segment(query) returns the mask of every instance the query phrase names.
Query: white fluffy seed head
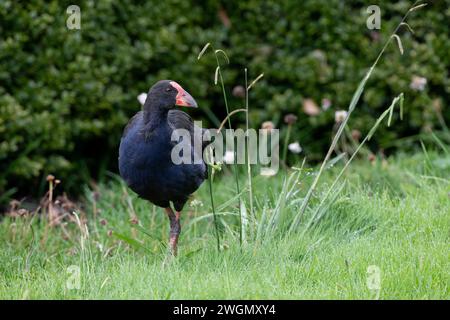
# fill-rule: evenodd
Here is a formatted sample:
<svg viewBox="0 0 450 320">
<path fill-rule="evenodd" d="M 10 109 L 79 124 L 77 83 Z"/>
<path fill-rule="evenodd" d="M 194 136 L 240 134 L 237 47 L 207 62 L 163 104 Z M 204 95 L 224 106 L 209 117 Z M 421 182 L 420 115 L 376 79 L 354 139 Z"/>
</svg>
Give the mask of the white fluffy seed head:
<svg viewBox="0 0 450 320">
<path fill-rule="evenodd" d="M 335 121 L 336 123 L 340 123 L 344 121 L 348 114 L 348 112 L 344 110 L 340 110 L 335 112 Z"/>
</svg>

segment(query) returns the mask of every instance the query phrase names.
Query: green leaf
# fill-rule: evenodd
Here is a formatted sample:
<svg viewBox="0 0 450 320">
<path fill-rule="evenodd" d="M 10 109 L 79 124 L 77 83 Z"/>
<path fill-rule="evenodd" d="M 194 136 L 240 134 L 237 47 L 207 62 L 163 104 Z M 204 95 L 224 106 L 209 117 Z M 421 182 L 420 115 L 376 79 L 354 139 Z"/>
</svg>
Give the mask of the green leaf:
<svg viewBox="0 0 450 320">
<path fill-rule="evenodd" d="M 127 243 L 131 246 L 137 250 L 142 249 L 143 249 L 148 252 L 152 253 L 150 249 L 147 248 L 138 241 L 120 233 L 113 231 L 113 235 L 119 239 Z"/>
</svg>

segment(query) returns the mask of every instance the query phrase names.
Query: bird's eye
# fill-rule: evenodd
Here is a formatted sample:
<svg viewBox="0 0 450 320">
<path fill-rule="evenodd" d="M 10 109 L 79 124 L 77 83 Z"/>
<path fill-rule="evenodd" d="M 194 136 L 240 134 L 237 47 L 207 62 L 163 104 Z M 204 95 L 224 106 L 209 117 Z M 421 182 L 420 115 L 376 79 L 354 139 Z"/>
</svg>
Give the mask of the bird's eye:
<svg viewBox="0 0 450 320">
<path fill-rule="evenodd" d="M 170 92 L 171 90 L 171 88 L 169 86 L 167 89 L 166 87 L 166 92 Z"/>
</svg>

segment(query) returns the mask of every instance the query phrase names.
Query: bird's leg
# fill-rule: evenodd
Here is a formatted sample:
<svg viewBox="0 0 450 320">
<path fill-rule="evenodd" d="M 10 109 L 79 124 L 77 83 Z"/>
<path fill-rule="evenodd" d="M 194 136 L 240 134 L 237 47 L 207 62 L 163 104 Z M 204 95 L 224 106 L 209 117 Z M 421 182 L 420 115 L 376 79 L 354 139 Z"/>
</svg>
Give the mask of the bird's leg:
<svg viewBox="0 0 450 320">
<path fill-rule="evenodd" d="M 180 216 L 180 212 L 174 212 L 170 207 L 166 208 L 165 209 L 170 221 L 170 234 L 169 243 L 171 251 L 171 252 L 175 257 L 177 254 L 177 246 L 179 235 L 181 231 Z"/>
</svg>

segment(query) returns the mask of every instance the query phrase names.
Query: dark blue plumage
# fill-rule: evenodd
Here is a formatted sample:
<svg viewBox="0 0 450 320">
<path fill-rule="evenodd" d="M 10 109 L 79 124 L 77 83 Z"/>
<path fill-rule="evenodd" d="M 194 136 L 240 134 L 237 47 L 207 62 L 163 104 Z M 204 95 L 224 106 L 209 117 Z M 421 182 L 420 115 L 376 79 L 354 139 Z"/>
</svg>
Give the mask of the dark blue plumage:
<svg viewBox="0 0 450 320">
<path fill-rule="evenodd" d="M 128 186 L 141 197 L 148 200 L 158 206 L 165 208 L 171 220 L 171 238 L 173 233 L 172 226 L 179 228 L 179 214 L 188 198 L 201 184 L 207 175 L 206 166 L 202 159 L 201 164 L 174 164 L 171 159 L 171 153 L 175 142 L 170 141 L 174 129 L 187 129 L 193 136 L 194 125 L 190 116 L 179 110 L 172 109 L 177 105 L 196 107 L 195 100 L 175 82 L 167 80 L 157 82 L 150 90 L 142 111 L 136 114 L 130 121 L 124 131 L 119 148 L 119 169 L 121 177 L 125 180 Z M 169 206 L 171 202 L 177 212 L 175 216 Z M 174 254 L 176 252 L 177 234 L 175 240 Z M 192 145 L 192 156 L 195 150 Z"/>
</svg>

